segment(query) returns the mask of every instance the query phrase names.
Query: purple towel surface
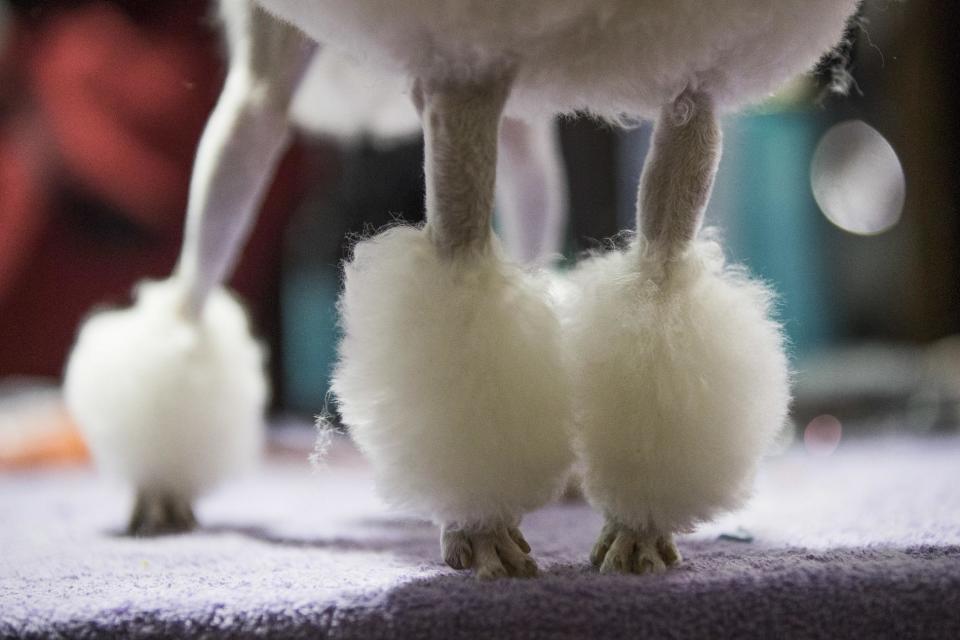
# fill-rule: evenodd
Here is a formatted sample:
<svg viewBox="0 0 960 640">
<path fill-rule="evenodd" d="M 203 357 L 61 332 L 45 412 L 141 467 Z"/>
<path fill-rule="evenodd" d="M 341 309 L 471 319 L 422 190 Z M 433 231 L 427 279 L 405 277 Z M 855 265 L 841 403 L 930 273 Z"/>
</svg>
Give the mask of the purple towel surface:
<svg viewBox="0 0 960 640">
<path fill-rule="evenodd" d="M 84 468 L 0 474 L 0 637 L 363 638 L 624 638 L 631 637 L 960 638 L 960 438 L 846 440 L 831 457 L 815 457 L 798 448 L 765 462 L 753 501 L 743 510 L 679 539 L 684 564 L 661 575 L 601 576 L 586 560 L 602 519 L 582 502 L 562 502 L 527 516 L 522 527 L 542 568 L 539 579 L 479 582 L 442 565 L 436 527 L 389 510 L 375 498 L 368 471 L 344 442 L 327 467 L 312 472 L 305 460 L 272 458 L 257 474 L 223 488 L 199 503 L 200 530 L 190 534 L 138 540 L 120 535 L 132 499 L 127 491 L 109 484 Z"/>
</svg>

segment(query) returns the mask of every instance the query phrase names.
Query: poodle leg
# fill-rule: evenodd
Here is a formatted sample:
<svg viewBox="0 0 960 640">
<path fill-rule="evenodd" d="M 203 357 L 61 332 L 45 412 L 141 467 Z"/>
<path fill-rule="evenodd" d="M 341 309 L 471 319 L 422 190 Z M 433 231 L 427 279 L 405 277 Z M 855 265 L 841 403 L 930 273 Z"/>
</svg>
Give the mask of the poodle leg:
<svg viewBox="0 0 960 640">
<path fill-rule="evenodd" d="M 685 424 L 673 424 L 672 414 L 687 422 L 683 411 L 670 411 L 688 402 L 675 397 L 669 368 L 682 348 L 695 352 L 700 348 L 688 335 L 670 335 L 673 316 L 690 317 L 688 310 L 670 311 L 667 280 L 692 244 L 700 228 L 720 157 L 721 134 L 709 96 L 687 91 L 663 108 L 641 179 L 638 200 L 639 251 L 614 252 L 583 263 L 573 277 L 581 293 L 570 318 L 571 366 L 579 397 L 581 452 L 585 468 L 586 492 L 591 502 L 608 514 L 607 523 L 591 554 L 591 561 L 602 570 L 641 573 L 658 571 L 681 560 L 670 534 L 690 522 L 676 521 L 673 505 L 678 499 L 669 492 L 650 492 L 649 486 L 681 486 L 682 482 L 666 482 L 662 476 L 673 473 L 682 479 L 689 463 L 673 449 L 689 447 L 684 438 L 673 434 L 689 427 Z M 681 365 L 680 382 L 689 376 L 696 382 L 699 363 Z M 658 442 L 665 452 L 651 450 L 651 442 Z M 636 396 L 636 402 L 624 402 L 622 398 Z M 699 332 L 709 331 L 710 327 L 696 327 Z"/>
<path fill-rule="evenodd" d="M 191 318 L 199 316 L 208 294 L 227 278 L 245 242 L 278 164 L 290 142 L 290 127 L 287 111 L 295 90 L 317 47 L 296 29 L 274 18 L 248 0 L 225 0 L 222 5 L 230 49 L 230 63 L 226 82 L 199 144 L 191 181 L 184 242 L 176 274 L 185 285 L 186 311 Z"/>
<path fill-rule="evenodd" d="M 510 88 L 510 78 L 501 76 L 480 82 L 455 85 L 417 81 L 414 94 L 425 126 L 426 224 L 423 229 L 396 226 L 355 245 L 352 259 L 344 265 L 344 291 L 339 305 L 344 331 L 333 386 L 341 413 L 353 438 L 371 462 L 380 492 L 390 503 L 428 515 L 443 526 L 442 550 L 451 567 L 475 569 L 479 577 L 532 575 L 535 566 L 516 527 L 521 515 L 556 496 L 572 458 L 567 432 L 570 419 L 569 390 L 561 359 L 559 323 L 541 281 L 505 259 L 491 228 L 500 116 Z"/>
<path fill-rule="evenodd" d="M 673 261 L 691 246 L 700 228 L 720 159 L 722 135 L 709 96 L 685 92 L 673 103 L 664 107 L 658 121 L 652 147 L 641 178 L 638 206 L 638 227 L 644 240 L 649 243 L 647 250 L 654 257 L 652 278 L 665 278 Z M 654 572 L 679 563 L 681 557 L 670 532 L 654 533 L 632 529 L 618 523 L 617 518 L 609 518 L 591 554 L 591 561 L 602 570 L 639 573 Z"/>
<path fill-rule="evenodd" d="M 454 260 L 476 253 L 486 253 L 490 247 L 499 127 L 503 107 L 508 96 L 512 78 L 508 77 L 477 85 L 457 86 L 421 85 L 426 153 L 427 202 L 427 230 L 438 251 Z M 476 570 L 478 579 L 489 579 L 506 576 L 529 577 L 536 574 L 536 564 L 527 554 L 531 549 L 515 526 L 503 523 L 482 527 L 471 527 L 452 522 L 443 527 L 441 548 L 444 558 L 452 568 Z"/>
<path fill-rule="evenodd" d="M 567 215 L 566 181 L 555 121 L 548 119 L 529 122 L 505 118 L 501 127 L 497 174 L 497 208 L 506 249 L 511 258 L 522 263 L 542 264 L 562 251 Z"/>
<path fill-rule="evenodd" d="M 615 572 L 640 574 L 660 572 L 680 561 L 680 555 L 670 535 L 660 534 L 654 531 L 636 529 L 622 525 L 609 518 L 591 553 L 591 562 L 603 573 Z"/>
<path fill-rule="evenodd" d="M 527 555 L 531 549 L 518 528 L 502 525 L 491 528 L 475 530 L 466 530 L 454 525 L 447 525 L 442 528 L 442 552 L 445 562 L 455 570 L 472 569 L 476 570 L 478 578 L 483 580 L 505 577 L 536 577 L 538 570 L 535 561 Z"/>
<path fill-rule="evenodd" d="M 451 258 L 486 252 L 490 248 L 499 130 L 502 112 L 512 83 L 512 75 L 474 84 L 461 85 L 419 82 L 416 91 L 420 103 L 424 129 L 425 153 L 427 233 L 440 253 Z"/>
<path fill-rule="evenodd" d="M 585 490 L 590 502 L 607 514 L 608 522 L 591 559 L 605 571 L 653 572 L 681 560 L 670 535 L 740 506 L 747 495 L 760 457 L 785 418 L 789 401 L 789 377 L 780 324 L 771 318 L 773 296 L 767 287 L 748 278 L 742 269 L 726 265 L 718 243 L 697 238 L 720 156 L 721 133 L 709 96 L 687 92 L 663 109 L 640 183 L 638 228 L 641 236 L 632 247 L 585 261 L 571 277 L 578 291 L 573 312 L 567 315 L 568 360 L 577 395 L 579 447 L 585 469 Z"/>
<path fill-rule="evenodd" d="M 316 47 L 294 28 L 272 17 L 249 0 L 227 0 L 221 4 L 230 52 L 228 75 L 216 106 L 209 119 L 199 143 L 191 180 L 183 246 L 174 278 L 181 282 L 185 317 L 199 322 L 211 293 L 225 282 L 242 250 L 273 177 L 276 167 L 289 145 L 290 129 L 287 111 L 294 92 Z M 189 500 L 170 495 L 155 495 L 141 491 L 136 503 L 143 505 L 144 518 L 132 518 L 131 529 L 137 527 L 139 533 L 188 529 L 195 523 Z"/>
<path fill-rule="evenodd" d="M 140 491 L 137 495 L 132 515 L 128 527 L 128 534 L 136 536 L 151 536 L 170 533 L 180 533 L 192 530 L 197 524 L 189 499 L 181 497 L 171 493 Z"/>
<path fill-rule="evenodd" d="M 221 286 L 243 245 L 276 164 L 289 140 L 286 107 L 313 48 L 295 29 L 276 20 L 247 0 L 226 0 L 221 4 L 231 50 L 228 78 L 200 141 L 191 182 L 184 244 L 175 274 L 165 282 L 140 285 L 133 308 L 99 313 L 84 324 L 70 358 L 64 388 L 68 406 L 82 429 L 100 467 L 131 483 L 140 494 L 130 528 L 137 532 L 185 528 L 193 522 L 189 501 L 160 494 L 173 488 L 178 496 L 194 496 L 255 461 L 260 448 L 267 385 L 260 346 L 252 339 L 242 307 Z"/>
</svg>

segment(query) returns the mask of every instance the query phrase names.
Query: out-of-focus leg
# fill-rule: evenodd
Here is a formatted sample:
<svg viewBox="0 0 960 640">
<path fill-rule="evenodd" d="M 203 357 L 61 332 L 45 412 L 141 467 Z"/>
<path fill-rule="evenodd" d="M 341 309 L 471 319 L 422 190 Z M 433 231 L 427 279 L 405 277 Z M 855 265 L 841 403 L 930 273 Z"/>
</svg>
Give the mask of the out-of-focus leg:
<svg viewBox="0 0 960 640">
<path fill-rule="evenodd" d="M 505 247 L 510 258 L 523 263 L 544 264 L 562 251 L 567 220 L 568 206 L 566 179 L 555 120 L 547 119 L 527 122 L 506 117 L 501 126 L 497 173 L 497 212 Z"/>
<path fill-rule="evenodd" d="M 290 140 L 286 106 L 315 47 L 290 27 L 275 20 L 247 0 L 223 0 L 221 8 L 231 48 L 228 77 L 199 145 L 191 183 L 184 244 L 176 272 L 166 281 L 140 284 L 133 307 L 96 314 L 84 324 L 68 362 L 64 387 L 67 404 L 84 433 L 99 466 L 132 485 L 138 497 L 128 528 L 133 535 L 186 530 L 195 526 L 191 501 L 218 483 L 256 463 L 262 445 L 264 412 L 268 393 L 262 348 L 252 337 L 243 308 L 222 286 L 244 244 L 278 161 Z"/>
<path fill-rule="evenodd" d="M 225 85 L 200 141 L 191 181 L 184 243 L 176 274 L 185 287 L 187 311 L 192 316 L 199 315 L 208 293 L 227 278 L 240 253 L 273 178 L 275 169 L 290 142 L 290 126 L 287 112 L 295 90 L 317 47 L 296 29 L 274 18 L 247 0 L 225 0 L 221 6 L 228 36 L 230 63 Z"/>
</svg>

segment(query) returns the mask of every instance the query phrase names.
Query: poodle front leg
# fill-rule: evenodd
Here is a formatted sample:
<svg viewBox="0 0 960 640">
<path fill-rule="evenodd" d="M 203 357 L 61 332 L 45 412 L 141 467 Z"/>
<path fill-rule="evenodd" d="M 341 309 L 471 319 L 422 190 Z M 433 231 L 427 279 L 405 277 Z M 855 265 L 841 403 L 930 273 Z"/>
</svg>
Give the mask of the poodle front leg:
<svg viewBox="0 0 960 640">
<path fill-rule="evenodd" d="M 426 514 L 443 526 L 442 557 L 454 568 L 475 570 L 479 578 L 534 575 L 537 568 L 517 527 L 521 516 L 555 496 L 571 458 L 568 441 L 569 393 L 560 359 L 559 325 L 540 281 L 506 260 L 491 229 L 499 122 L 511 80 L 502 76 L 480 83 L 455 85 L 420 82 L 416 90 L 424 123 L 427 190 L 425 228 L 395 227 L 357 245 L 352 260 L 345 265 L 345 287 L 340 306 L 345 331 L 333 386 L 342 416 L 356 442 L 371 461 L 381 493 L 389 502 Z"/>
<path fill-rule="evenodd" d="M 222 92 L 206 126 L 198 147 L 191 180 L 184 242 L 176 273 L 184 288 L 188 315 L 198 317 L 209 293 L 225 281 L 240 253 L 273 178 L 276 167 L 289 145 L 291 135 L 287 108 L 317 47 L 293 27 L 277 20 L 248 0 L 224 0 L 221 4 L 230 50 L 229 70 Z"/>
</svg>

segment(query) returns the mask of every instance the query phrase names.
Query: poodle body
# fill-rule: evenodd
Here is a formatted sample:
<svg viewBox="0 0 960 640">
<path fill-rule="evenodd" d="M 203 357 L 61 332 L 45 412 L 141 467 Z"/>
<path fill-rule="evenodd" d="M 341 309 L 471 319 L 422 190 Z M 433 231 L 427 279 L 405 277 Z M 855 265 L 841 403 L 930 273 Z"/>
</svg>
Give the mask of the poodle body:
<svg viewBox="0 0 960 640">
<path fill-rule="evenodd" d="M 697 239 L 721 152 L 718 114 L 761 98 L 813 64 L 839 41 L 858 0 L 661 1 L 651 0 L 535 0 L 507 3 L 472 0 L 411 0 L 393 3 L 389 12 L 376 0 L 258 0 L 260 6 L 321 42 L 414 80 L 427 136 L 428 222 L 425 239 L 391 234 L 362 243 L 347 270 L 342 306 L 345 334 L 334 388 L 347 423 L 380 472 L 385 494 L 398 504 L 415 505 L 445 526 L 444 553 L 451 566 L 465 566 L 463 529 L 483 532 L 465 541 L 473 556 L 489 531 L 508 530 L 522 512 L 543 502 L 564 472 L 564 450 L 545 443 L 570 436 L 582 462 L 588 498 L 606 515 L 607 525 L 592 555 L 602 569 L 643 573 L 680 561 L 672 535 L 739 504 L 748 493 L 755 466 L 765 446 L 782 425 L 789 399 L 789 374 L 779 326 L 771 317 L 771 292 L 736 268 L 725 266 L 715 245 Z M 630 250 L 590 259 L 572 275 L 562 348 L 571 386 L 573 432 L 564 427 L 563 376 L 552 376 L 553 327 L 523 282 L 523 273 L 490 282 L 489 273 L 504 273 L 486 238 L 491 146 L 484 122 L 495 130 L 502 115 L 534 119 L 584 111 L 606 119 L 658 117 L 658 131 L 641 186 L 637 242 Z M 494 544 L 507 574 L 526 575 L 526 564 L 507 561 L 517 548 Z M 512 296 L 516 318 L 496 311 Z M 496 575 L 485 560 L 474 558 L 481 575 Z M 514 379 L 533 362 L 541 369 Z M 482 411 L 493 401 L 499 411 Z"/>
<path fill-rule="evenodd" d="M 260 363 L 245 326 L 220 315 L 221 286 L 231 270 L 293 129 L 290 105 L 325 47 L 407 80 L 425 134 L 426 224 L 421 228 L 390 229 L 358 243 L 345 267 L 344 291 L 339 304 L 344 335 L 333 387 L 345 421 L 372 464 L 382 492 L 392 503 L 420 512 L 442 525 L 441 550 L 447 563 L 486 578 L 537 573 L 518 525 L 522 516 L 559 493 L 576 452 L 580 457 L 588 497 L 607 519 L 592 558 L 605 571 L 646 572 L 680 561 L 672 536 L 742 501 L 764 445 L 780 427 L 789 399 L 787 364 L 768 289 L 723 262 L 716 245 L 698 238 L 721 152 L 720 113 L 761 98 L 814 63 L 840 40 L 856 0 L 220 0 L 231 57 L 227 81 L 199 145 L 192 181 L 183 252 L 158 306 L 144 299 L 130 310 L 92 319 L 81 334 L 68 371 L 67 398 L 110 467 L 122 470 L 144 498 L 133 519 L 170 523 L 195 494 L 232 468 L 171 489 L 181 503 L 170 505 L 168 479 L 205 464 L 192 446 L 201 433 L 242 443 L 262 411 Z M 506 260 L 491 225 L 497 183 L 513 190 L 513 213 L 556 206 L 551 197 L 523 197 L 530 184 L 557 175 L 552 138 L 511 125 L 508 116 L 536 121 L 571 112 L 588 112 L 605 119 L 655 117 L 656 128 L 639 187 L 637 237 L 632 247 L 588 260 L 570 278 L 562 306 L 553 304 L 546 279 Z M 244 376 L 223 357 L 211 321 L 232 325 L 245 357 Z M 154 341 L 168 349 L 126 349 L 100 367 L 96 354 L 112 350 L 110 326 L 136 346 Z M 142 475 L 137 438 L 170 454 Z M 184 385 L 210 378 L 183 407 L 170 402 Z M 178 354 L 183 322 L 203 349 Z M 108 388 L 125 371 L 142 373 L 130 389 Z M 221 390 L 232 386 L 252 399 L 242 404 Z M 163 431 L 169 419 L 191 426 L 184 433 Z"/>
<path fill-rule="evenodd" d="M 517 3 L 480 0 L 396 0 L 387 5 L 381 0 L 257 0 L 264 8 L 297 26 L 314 39 L 348 51 L 372 65 L 395 69 L 412 77 L 461 82 L 470 77 L 483 77 L 509 66 L 516 75 L 505 113 L 525 117 L 582 111 L 608 118 L 627 116 L 651 117 L 687 88 L 711 95 L 722 108 L 734 108 L 766 96 L 789 78 L 808 69 L 841 39 L 846 20 L 860 0 L 743 0 L 525 0 Z"/>
</svg>

